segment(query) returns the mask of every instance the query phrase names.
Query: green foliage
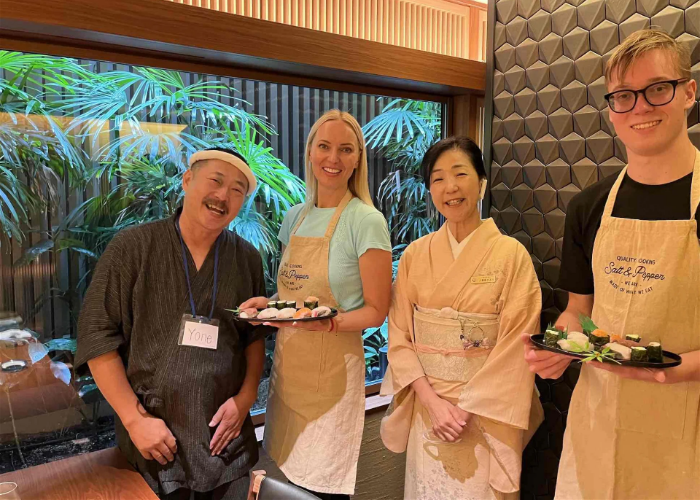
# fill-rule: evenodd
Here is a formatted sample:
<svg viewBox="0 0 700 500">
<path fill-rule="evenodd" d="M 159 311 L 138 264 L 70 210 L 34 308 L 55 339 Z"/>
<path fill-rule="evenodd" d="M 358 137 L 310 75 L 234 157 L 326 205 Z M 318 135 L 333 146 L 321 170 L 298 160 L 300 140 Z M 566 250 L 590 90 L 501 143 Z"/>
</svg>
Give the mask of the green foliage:
<svg viewBox="0 0 700 500">
<path fill-rule="evenodd" d="M 401 99 L 393 99 L 383 108 L 382 113 L 369 122 L 363 129 L 368 147 L 376 149 L 392 162 L 392 171 L 380 184 L 378 194 L 380 203 L 384 206 L 389 226 L 396 243 L 407 244 L 437 229 L 437 218 L 429 213 L 428 206 L 429 193 L 425 186 L 420 170 L 420 164 L 425 153 L 431 145 L 441 138 L 441 107 L 439 103 Z"/>
<path fill-rule="evenodd" d="M 278 250 L 276 235 L 284 214 L 290 207 L 304 199 L 304 185 L 273 153 L 265 139 L 275 132 L 265 119 L 243 109 L 246 102 L 232 95 L 234 91 L 221 81 L 202 78 L 188 84 L 180 72 L 135 66 L 132 71 L 96 72 L 72 59 L 0 51 L 0 189 L 0 222 L 5 238 L 24 239 L 29 216 L 56 208 L 58 186 L 68 181 L 71 189 L 83 189 L 90 184 L 100 186 L 95 195 L 85 200 L 56 225 L 41 232 L 42 239 L 15 262 L 16 267 L 28 265 L 46 252 L 59 253 L 69 251 L 88 258 L 84 280 L 112 237 L 122 228 L 170 216 L 182 200 L 181 180 L 190 155 L 200 149 L 216 146 L 234 149 L 244 156 L 259 180 L 259 187 L 230 227 L 254 244 L 264 254 L 264 261 L 275 266 Z M 276 275 L 276 269 L 267 269 L 267 275 Z"/>
</svg>

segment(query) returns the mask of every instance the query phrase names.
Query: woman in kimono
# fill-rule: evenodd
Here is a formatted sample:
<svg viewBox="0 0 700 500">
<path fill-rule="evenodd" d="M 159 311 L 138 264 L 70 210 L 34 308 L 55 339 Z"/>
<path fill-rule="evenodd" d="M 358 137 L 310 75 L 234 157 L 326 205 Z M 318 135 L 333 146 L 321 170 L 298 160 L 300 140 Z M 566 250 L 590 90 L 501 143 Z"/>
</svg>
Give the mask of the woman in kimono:
<svg viewBox="0 0 700 500">
<path fill-rule="evenodd" d="M 501 234 L 492 219 L 480 220 L 479 208 L 487 183 L 481 152 L 469 138 L 453 137 L 434 144 L 424 156 L 422 168 L 434 206 L 447 220 L 440 229 L 410 244 L 400 260 L 389 317 L 389 368 L 382 384 L 382 394 L 395 396 L 382 424 L 381 434 L 385 447 L 397 453 L 407 451 L 404 497 L 411 500 L 456 498 L 495 499 L 517 497 L 520 486 L 521 458 L 523 448 L 542 420 L 542 410 L 534 386 L 534 377 L 523 360 L 523 347 L 518 335 L 523 331 L 538 331 L 541 302 L 541 291 L 527 250 L 516 240 Z"/>
<path fill-rule="evenodd" d="M 373 205 L 369 190 L 366 148 L 360 125 L 350 114 L 333 109 L 323 115 L 310 130 L 306 150 L 307 202 L 290 208 L 278 234 L 284 250 L 277 278 L 279 300 L 302 302 L 309 296 L 318 297 L 319 304 L 340 309 L 340 314 L 331 320 L 303 323 L 265 323 L 278 328 L 266 415 L 264 448 L 290 481 L 313 492 L 322 499 L 347 499 L 354 491 L 359 453 L 364 424 L 365 370 L 362 329 L 381 326 L 388 313 L 391 291 L 391 245 L 386 220 Z M 245 302 L 241 307 L 266 307 L 268 298 L 258 297 Z"/>
</svg>

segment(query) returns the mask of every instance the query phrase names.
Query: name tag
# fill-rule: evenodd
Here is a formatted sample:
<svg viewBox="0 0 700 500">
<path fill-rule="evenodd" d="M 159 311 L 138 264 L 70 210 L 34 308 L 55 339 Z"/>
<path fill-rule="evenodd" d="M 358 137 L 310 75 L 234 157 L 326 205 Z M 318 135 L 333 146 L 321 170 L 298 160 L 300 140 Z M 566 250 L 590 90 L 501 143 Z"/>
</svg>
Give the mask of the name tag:
<svg viewBox="0 0 700 500">
<path fill-rule="evenodd" d="M 495 275 L 491 275 L 489 276 L 475 276 L 470 279 L 471 284 L 480 284 L 495 283 L 496 281 L 496 277 Z"/>
<path fill-rule="evenodd" d="M 219 329 L 218 320 L 214 319 L 210 321 L 202 317 L 195 317 L 185 314 L 181 322 L 180 332 L 178 344 L 185 346 L 212 349 L 216 350 L 218 343 L 218 335 Z"/>
</svg>

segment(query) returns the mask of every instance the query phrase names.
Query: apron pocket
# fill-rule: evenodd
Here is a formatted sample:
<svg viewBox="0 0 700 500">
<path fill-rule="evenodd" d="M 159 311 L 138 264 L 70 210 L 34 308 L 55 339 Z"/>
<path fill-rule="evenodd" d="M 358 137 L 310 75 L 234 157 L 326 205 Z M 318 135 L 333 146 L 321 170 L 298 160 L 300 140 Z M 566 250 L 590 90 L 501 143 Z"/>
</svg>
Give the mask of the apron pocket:
<svg viewBox="0 0 700 500">
<path fill-rule="evenodd" d="M 637 432 L 676 439 L 683 439 L 686 416 L 686 407 L 688 403 L 688 383 L 682 383 L 665 385 L 633 380 L 620 380 L 620 386 L 617 424 L 619 429 Z"/>
</svg>

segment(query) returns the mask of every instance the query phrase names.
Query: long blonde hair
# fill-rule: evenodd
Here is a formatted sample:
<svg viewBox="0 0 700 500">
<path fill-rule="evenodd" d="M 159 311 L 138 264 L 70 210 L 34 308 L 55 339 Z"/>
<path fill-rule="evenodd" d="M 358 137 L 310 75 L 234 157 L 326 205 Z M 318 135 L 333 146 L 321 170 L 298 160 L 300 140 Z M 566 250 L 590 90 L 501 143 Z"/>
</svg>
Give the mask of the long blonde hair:
<svg viewBox="0 0 700 500">
<path fill-rule="evenodd" d="M 352 194 L 366 204 L 373 207 L 373 203 L 369 188 L 368 175 L 368 167 L 365 142 L 361 127 L 357 121 L 351 114 L 336 109 L 332 109 L 323 114 L 314 124 L 311 128 L 308 136 L 305 151 L 306 202 L 307 210 L 313 207 L 318 201 L 318 182 L 313 172 L 310 157 L 311 147 L 318 130 L 324 123 L 334 120 L 341 120 L 351 127 L 356 136 L 360 150 L 360 156 L 358 164 L 348 182 L 348 187 Z"/>
</svg>

